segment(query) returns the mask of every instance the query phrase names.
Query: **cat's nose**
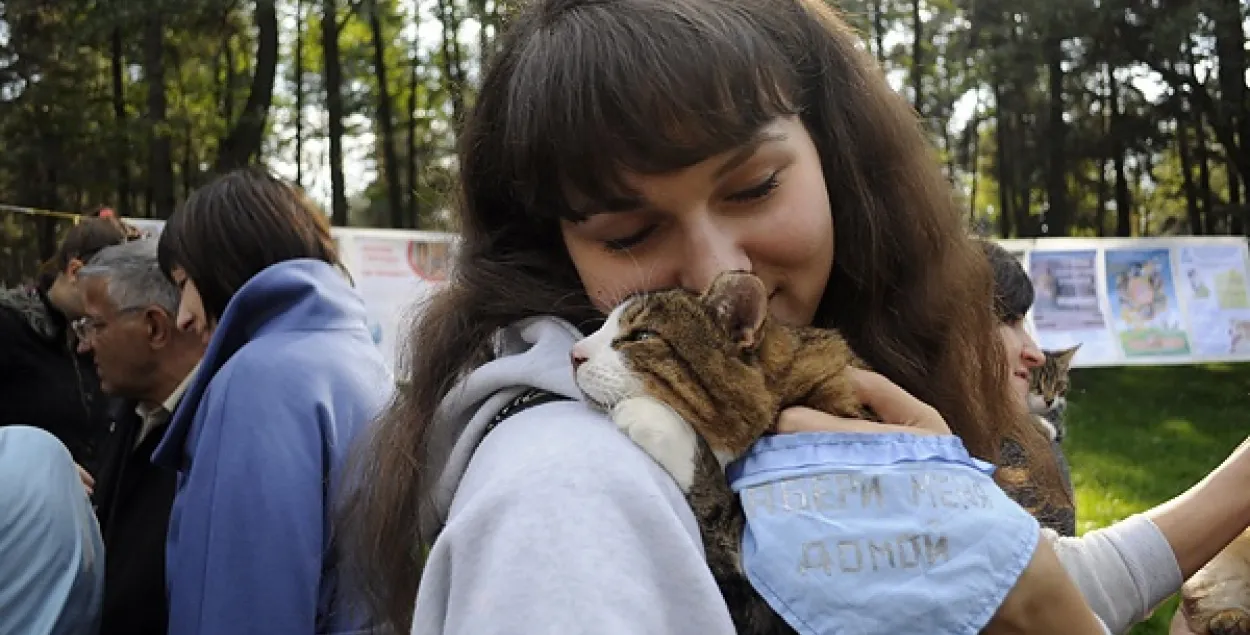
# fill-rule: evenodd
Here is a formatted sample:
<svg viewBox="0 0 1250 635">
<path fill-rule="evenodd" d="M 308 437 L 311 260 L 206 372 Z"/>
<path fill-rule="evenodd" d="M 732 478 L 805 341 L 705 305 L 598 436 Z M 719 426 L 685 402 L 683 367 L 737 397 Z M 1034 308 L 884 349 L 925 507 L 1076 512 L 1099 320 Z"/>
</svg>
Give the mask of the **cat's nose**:
<svg viewBox="0 0 1250 635">
<path fill-rule="evenodd" d="M 589 359 L 589 358 L 575 349 L 570 354 L 570 358 L 572 366 L 575 371 Z"/>
</svg>

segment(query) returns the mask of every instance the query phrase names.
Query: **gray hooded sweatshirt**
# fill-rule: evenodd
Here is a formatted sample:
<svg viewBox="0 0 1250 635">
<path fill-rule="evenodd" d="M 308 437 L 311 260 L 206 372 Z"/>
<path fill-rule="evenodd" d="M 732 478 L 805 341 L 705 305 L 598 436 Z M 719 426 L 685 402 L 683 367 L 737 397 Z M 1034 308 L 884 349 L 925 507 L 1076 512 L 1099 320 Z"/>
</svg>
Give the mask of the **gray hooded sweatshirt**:
<svg viewBox="0 0 1250 635">
<path fill-rule="evenodd" d="M 547 317 L 527 319 L 500 333 L 497 358 L 473 371 L 442 401 L 433 430 L 431 456 L 449 456 L 419 529 L 425 538 L 437 536 L 424 567 L 411 635 L 489 635 L 541 633 L 548 635 L 733 635 L 729 612 L 706 565 L 696 520 L 673 479 L 606 417 L 580 401 L 568 355 L 581 334 L 565 321 Z M 1149 519 L 1135 517 L 1114 526 L 1056 545 L 1064 565 L 1111 632 L 1123 632 L 1181 585 L 1180 572 L 1167 542 Z M 505 405 L 528 388 L 540 388 L 572 399 L 523 409 L 485 435 L 488 424 Z"/>
</svg>

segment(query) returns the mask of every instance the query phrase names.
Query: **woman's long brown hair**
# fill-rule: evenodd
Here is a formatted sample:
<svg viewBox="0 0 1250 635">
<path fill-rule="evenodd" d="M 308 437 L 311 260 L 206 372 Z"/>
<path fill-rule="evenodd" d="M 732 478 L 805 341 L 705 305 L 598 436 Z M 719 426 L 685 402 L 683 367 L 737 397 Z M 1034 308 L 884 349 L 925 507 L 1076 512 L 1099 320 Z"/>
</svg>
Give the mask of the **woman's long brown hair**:
<svg viewBox="0 0 1250 635">
<path fill-rule="evenodd" d="M 505 34 L 461 137 L 460 247 L 452 279 L 416 319 L 411 335 L 410 379 L 353 457 L 351 482 L 357 484 L 340 511 L 338 528 L 347 560 L 377 615 L 396 632 L 409 629 L 424 555 L 437 533 L 418 531 L 418 520 L 430 514 L 430 494 L 445 459 L 431 441 L 437 407 L 454 384 L 489 354 L 493 334 L 519 319 L 546 313 L 580 325 L 597 318 L 562 243 L 559 220 L 578 218 L 563 196 L 569 187 L 594 198 L 619 194 L 623 172 L 664 173 L 745 144 L 760 128 L 781 116 L 799 115 L 821 155 L 835 226 L 835 264 L 815 325 L 840 329 L 867 363 L 940 412 L 974 455 L 993 462 L 1004 438 L 1016 438 L 1042 465 L 1033 473 L 1059 492 L 1057 471 L 1041 436 L 1024 426 L 1006 392 L 1004 352 L 996 334 L 990 271 L 978 246 L 970 239 L 930 147 L 909 107 L 890 87 L 854 32 L 821 0 L 540 0 L 523 9 Z"/>
</svg>

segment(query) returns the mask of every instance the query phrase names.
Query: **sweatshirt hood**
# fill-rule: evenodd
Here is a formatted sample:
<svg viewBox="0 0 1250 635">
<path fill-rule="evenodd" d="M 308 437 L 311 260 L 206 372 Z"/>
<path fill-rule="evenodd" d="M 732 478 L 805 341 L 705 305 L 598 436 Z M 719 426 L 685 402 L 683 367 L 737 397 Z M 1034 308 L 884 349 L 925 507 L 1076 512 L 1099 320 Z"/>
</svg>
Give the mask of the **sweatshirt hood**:
<svg viewBox="0 0 1250 635">
<path fill-rule="evenodd" d="M 522 320 L 500 331 L 497 337 L 495 359 L 473 370 L 445 396 L 438 409 L 427 456 L 447 457 L 433 491 L 434 504 L 420 520 L 419 531 L 423 540 L 432 540 L 441 527 L 463 475 L 490 422 L 501 409 L 522 392 L 531 389 L 541 389 L 575 400 L 581 400 L 581 393 L 575 382 L 569 356 L 573 345 L 584 336 L 574 327 L 561 319 L 545 316 Z"/>
<path fill-rule="evenodd" d="M 200 403 L 212 379 L 237 351 L 249 342 L 267 335 L 287 332 L 317 330 L 360 330 L 368 340 L 367 313 L 362 299 L 339 269 L 323 261 L 312 259 L 298 259 L 275 263 L 249 279 L 230 299 L 213 333 L 195 375 L 171 419 L 168 430 L 154 456 L 158 463 L 174 467 L 178 465 L 183 445 Z"/>
</svg>

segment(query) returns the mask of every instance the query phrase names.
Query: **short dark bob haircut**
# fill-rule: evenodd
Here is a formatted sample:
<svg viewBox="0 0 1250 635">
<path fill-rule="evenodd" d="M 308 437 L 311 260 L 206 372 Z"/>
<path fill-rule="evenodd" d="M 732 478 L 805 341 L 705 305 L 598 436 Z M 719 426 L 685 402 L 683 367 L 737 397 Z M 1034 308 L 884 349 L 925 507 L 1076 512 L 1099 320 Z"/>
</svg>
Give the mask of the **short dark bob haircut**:
<svg viewBox="0 0 1250 635">
<path fill-rule="evenodd" d="M 994 308 L 996 316 L 1004 323 L 1012 323 L 1023 319 L 1035 302 L 1035 291 L 1031 280 L 1018 259 L 1004 248 L 993 241 L 983 240 L 982 245 L 988 259 L 994 278 Z"/>
<path fill-rule="evenodd" d="M 158 249 L 159 264 L 166 276 L 172 278 L 174 269 L 182 269 L 198 290 L 208 317 L 219 320 L 233 295 L 251 278 L 272 265 L 293 259 L 315 259 L 338 265 L 338 256 L 326 216 L 302 191 L 261 168 L 249 167 L 226 173 L 193 192 L 178 211 L 167 222 L 161 234 Z"/>
</svg>

